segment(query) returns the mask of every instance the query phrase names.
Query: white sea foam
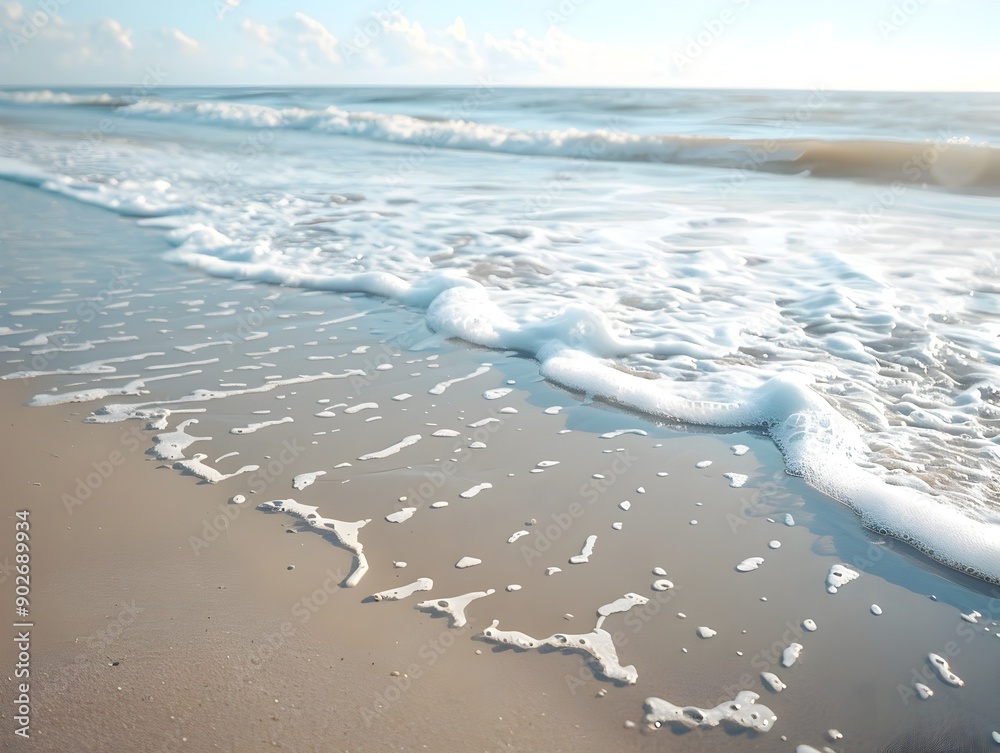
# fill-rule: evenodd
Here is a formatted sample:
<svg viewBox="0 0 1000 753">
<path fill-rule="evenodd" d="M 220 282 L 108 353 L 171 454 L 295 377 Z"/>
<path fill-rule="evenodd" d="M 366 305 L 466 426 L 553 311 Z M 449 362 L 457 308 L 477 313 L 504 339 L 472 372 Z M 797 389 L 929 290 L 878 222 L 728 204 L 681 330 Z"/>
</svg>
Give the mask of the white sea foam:
<svg viewBox="0 0 1000 753">
<path fill-rule="evenodd" d="M 398 600 L 409 597 L 416 592 L 430 590 L 433 586 L 433 580 L 430 578 L 423 577 L 410 584 L 393 589 L 379 592 L 370 597 L 376 601 L 391 600 Z"/>
<path fill-rule="evenodd" d="M 404 448 L 414 445 L 421 440 L 422 436 L 418 434 L 406 436 L 398 442 L 382 450 L 368 453 L 358 457 L 358 461 L 365 461 L 379 459 L 383 459 L 397 453 Z"/>
<path fill-rule="evenodd" d="M 400 523 L 409 519 L 417 509 L 416 507 L 405 507 L 398 511 L 385 516 L 385 520 L 392 523 Z"/>
<path fill-rule="evenodd" d="M 756 703 L 760 695 L 751 691 L 740 691 L 732 701 L 725 701 L 713 708 L 707 709 L 690 706 L 682 707 L 656 697 L 647 698 L 645 702 L 647 713 L 645 717 L 646 721 L 657 726 L 670 723 L 689 728 L 708 727 L 715 727 L 724 722 L 759 732 L 767 732 L 772 728 L 778 717 L 767 707 Z"/>
<path fill-rule="evenodd" d="M 793 642 L 783 650 L 781 662 L 784 667 L 790 667 L 794 665 L 801 655 L 803 648 L 802 644 Z"/>
<path fill-rule="evenodd" d="M 470 499 L 476 496 L 481 492 L 488 489 L 490 489 L 494 486 L 488 482 L 483 482 L 468 489 L 460 494 L 459 496 L 464 499 Z"/>
<path fill-rule="evenodd" d="M 422 610 L 438 612 L 449 615 L 451 622 L 451 627 L 457 628 L 464 627 L 467 623 L 465 611 L 471 602 L 494 594 L 494 588 L 486 591 L 471 592 L 459 596 L 442 599 L 434 599 L 418 603 L 415 608 Z"/>
<path fill-rule="evenodd" d="M 292 483 L 294 489 L 299 490 L 303 489 L 313 484 L 319 476 L 326 475 L 326 471 L 320 470 L 298 474 L 293 478 Z"/>
<path fill-rule="evenodd" d="M 860 574 L 843 564 L 838 564 L 830 567 L 826 580 L 827 591 L 832 594 L 837 593 L 839 589 L 848 583 L 860 577 Z"/>
<path fill-rule="evenodd" d="M 602 673 L 609 679 L 626 684 L 635 684 L 638 678 L 637 671 L 633 665 L 621 666 L 611 634 L 601 628 L 595 628 L 592 632 L 585 634 L 555 634 L 543 639 L 536 639 L 522 632 L 499 630 L 499 620 L 494 620 L 489 628 L 483 630 L 482 637 L 493 642 L 514 646 L 524 650 L 548 646 L 588 654 L 597 661 Z"/>
<path fill-rule="evenodd" d="M 194 442 L 211 440 L 211 437 L 198 437 L 187 434 L 185 430 L 188 426 L 198 423 L 197 419 L 189 419 L 178 424 L 174 431 L 155 435 L 153 439 L 153 453 L 161 460 L 181 460 L 184 456 L 184 450 Z"/>
<path fill-rule="evenodd" d="M 321 517 L 318 513 L 318 507 L 301 504 L 293 499 L 272 500 L 257 507 L 268 512 L 284 512 L 298 517 L 314 529 L 322 533 L 331 535 L 338 546 L 351 551 L 355 559 L 352 571 L 342 583 L 344 587 L 355 587 L 368 571 L 369 566 L 359 539 L 359 531 L 371 521 L 367 519 L 350 522 Z"/>
<path fill-rule="evenodd" d="M 589 535 L 585 541 L 580 554 L 574 556 L 569 559 L 570 564 L 580 564 L 589 562 L 589 559 L 593 552 L 597 537 L 596 535 Z"/>
<path fill-rule="evenodd" d="M 290 416 L 286 416 L 280 419 L 268 421 L 252 423 L 244 427 L 235 427 L 230 429 L 230 433 L 236 435 L 252 434 L 264 428 L 271 426 L 294 422 L 294 418 Z"/>
<path fill-rule="evenodd" d="M 219 483 L 241 474 L 258 470 L 259 465 L 246 465 L 231 473 L 224 474 L 203 462 L 208 456 L 203 453 L 197 453 L 192 458 L 179 460 L 173 466 L 185 470 L 212 484 Z"/>
</svg>

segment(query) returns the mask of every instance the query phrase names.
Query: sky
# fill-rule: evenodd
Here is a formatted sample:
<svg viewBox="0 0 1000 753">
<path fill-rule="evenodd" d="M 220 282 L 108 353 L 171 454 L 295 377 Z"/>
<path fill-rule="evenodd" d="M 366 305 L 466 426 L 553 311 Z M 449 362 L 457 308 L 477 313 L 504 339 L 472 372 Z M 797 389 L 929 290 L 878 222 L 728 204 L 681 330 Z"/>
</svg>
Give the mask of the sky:
<svg viewBox="0 0 1000 753">
<path fill-rule="evenodd" d="M 142 3 L 132 0 L 0 0 L 0 86 L 137 85 L 152 75 L 168 85 L 442 85 L 672 87 L 920 91 L 1000 91 L 1000 3 L 995 0 L 635 0 L 506 0 L 502 2 L 434 0 L 181 0 Z"/>
</svg>

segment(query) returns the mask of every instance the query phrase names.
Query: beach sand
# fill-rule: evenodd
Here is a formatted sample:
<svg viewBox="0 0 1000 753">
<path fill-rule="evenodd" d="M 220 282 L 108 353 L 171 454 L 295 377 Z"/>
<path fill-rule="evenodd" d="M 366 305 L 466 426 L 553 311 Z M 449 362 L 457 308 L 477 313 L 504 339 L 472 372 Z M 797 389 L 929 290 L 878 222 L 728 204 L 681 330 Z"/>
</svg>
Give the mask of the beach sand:
<svg viewBox="0 0 1000 753">
<path fill-rule="evenodd" d="M 762 436 L 665 425 L 561 390 L 541 379 L 533 360 L 444 341 L 427 331 L 419 314 L 378 300 L 216 280 L 164 262 L 161 234 L 95 209 L 0 183 L 0 203 L 13 209 L 4 228 L 3 325 L 35 332 L 3 336 L 5 372 L 55 370 L 86 362 L 152 352 L 164 354 L 115 364 L 115 374 L 43 376 L 2 381 L 5 539 L 12 542 L 17 510 L 30 511 L 31 571 L 30 743 L 15 737 L 15 642 L 3 641 L 3 736 L 11 750 L 209 750 L 788 751 L 801 744 L 844 751 L 878 751 L 909 730 L 917 739 L 898 750 L 921 750 L 939 729 L 966 750 L 990 749 L 1000 694 L 1000 593 L 863 528 L 853 513 L 784 473 L 779 451 Z M 498 646 L 481 636 L 492 623 L 536 637 L 591 632 L 601 608 L 629 592 L 649 600 L 605 620 L 622 664 L 636 667 L 636 684 L 615 683 L 579 652 Z M 768 733 L 643 722 L 648 697 L 710 709 L 742 691 L 753 691 L 778 718 Z M 83 422 L 101 404 L 175 400 L 199 388 L 236 390 L 325 371 L 335 376 L 222 399 L 183 402 L 160 431 L 135 419 L 106 425 Z M 283 498 L 318 507 L 318 515 L 343 521 L 372 520 L 359 531 L 370 569 L 355 588 L 344 588 L 353 555 L 294 516 L 256 507 Z M 249 463 L 261 468 L 211 485 L 148 453 L 154 438 L 190 418 L 187 434 L 205 438 L 184 451 L 229 474 Z M 38 407 L 25 405 L 37 394 L 119 386 L 139 377 L 172 376 L 143 386 L 150 394 Z M 465 628 L 415 604 L 490 589 L 496 592 L 470 604 Z M 73 343 L 136 336 L 74 353 L 18 344 L 61 325 Z M 435 586 L 398 601 L 371 601 L 370 595 L 429 577 Z M 965 685 L 947 686 L 929 668 L 928 652 L 945 655 Z M 860 574 L 834 595 L 826 592 L 827 571 L 842 562 Z M 4 547 L 2 603 L 14 605 L 13 548 Z M 419 433 L 420 440 L 384 458 L 360 459 Z M 781 666 L 781 652 L 793 641 L 804 648 L 794 667 Z M 774 694 L 760 682 L 764 670 L 778 674 L 788 689 Z M 295 419 L 237 436 L 230 430 L 289 416 Z M 589 563 L 570 564 L 592 534 L 597 537 Z M 303 489 L 292 488 L 296 474 L 326 471 Z M 736 565 L 750 556 L 765 559 L 757 571 L 737 572 Z M 912 694 L 916 679 L 935 691 L 927 702 Z M 416 506 L 410 519 L 392 524 L 385 516 Z M 461 494 L 484 482 L 492 485 L 469 499 Z M 148 365 L 211 362 L 150 371 Z M 466 555 L 483 564 L 455 568 Z M 727 472 L 748 477 L 732 487 Z M 653 590 L 662 576 L 673 588 Z M 487 390 L 512 389 L 494 400 Z M 976 625 L 960 615 L 980 612 Z M 701 625 L 718 632 L 700 639 Z"/>
</svg>

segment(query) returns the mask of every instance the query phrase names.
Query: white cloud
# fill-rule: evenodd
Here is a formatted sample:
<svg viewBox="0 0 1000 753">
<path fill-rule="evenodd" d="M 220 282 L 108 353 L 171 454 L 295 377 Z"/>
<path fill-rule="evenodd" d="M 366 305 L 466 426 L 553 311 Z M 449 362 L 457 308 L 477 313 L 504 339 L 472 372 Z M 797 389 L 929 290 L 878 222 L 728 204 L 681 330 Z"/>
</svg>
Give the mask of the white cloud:
<svg viewBox="0 0 1000 753">
<path fill-rule="evenodd" d="M 180 47 L 185 50 L 191 51 L 199 48 L 199 43 L 194 39 L 188 36 L 176 28 L 165 28 L 163 31 L 164 36 L 169 40 L 176 43 Z"/>
<path fill-rule="evenodd" d="M 96 34 L 102 37 L 113 45 L 116 45 L 125 50 L 131 51 L 134 47 L 131 38 L 132 31 L 124 29 L 118 21 L 110 18 L 104 18 L 98 22 L 96 29 Z"/>
<path fill-rule="evenodd" d="M 338 40 L 322 23 L 300 12 L 296 12 L 293 17 L 300 27 L 295 36 L 295 40 L 299 46 L 298 59 L 304 64 L 316 64 L 311 52 L 318 52 L 321 58 L 327 63 L 338 64 L 341 59 L 338 49 Z"/>
<path fill-rule="evenodd" d="M 244 32 L 262 44 L 269 47 L 274 45 L 274 37 L 266 25 L 254 22 L 248 19 L 244 19 L 241 24 L 240 27 Z"/>
</svg>

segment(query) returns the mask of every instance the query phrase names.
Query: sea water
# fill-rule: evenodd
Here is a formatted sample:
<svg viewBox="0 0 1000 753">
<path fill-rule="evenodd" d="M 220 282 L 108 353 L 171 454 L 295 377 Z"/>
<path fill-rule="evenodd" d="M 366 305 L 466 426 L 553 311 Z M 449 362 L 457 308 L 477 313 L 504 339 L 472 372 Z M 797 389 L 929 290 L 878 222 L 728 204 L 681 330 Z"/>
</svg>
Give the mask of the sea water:
<svg viewBox="0 0 1000 753">
<path fill-rule="evenodd" d="M 109 209 L 162 232 L 174 247 L 166 259 L 217 276 L 302 289 L 354 292 L 389 298 L 422 313 L 430 329 L 480 345 L 522 352 L 538 360 L 543 374 L 556 383 L 647 414 L 688 424 L 761 429 L 780 447 L 788 471 L 857 511 L 865 525 L 907 541 L 945 564 L 1000 582 L 1000 446 L 1000 229 L 997 212 L 1000 189 L 1000 96 L 805 92 L 502 89 L 487 84 L 463 89 L 344 88 L 340 89 L 170 88 L 0 91 L 0 177 Z M 209 343 L 185 362 L 213 355 Z M 117 394 L 139 394 L 148 379 Z M 151 349 L 137 341 L 135 356 Z"/>
</svg>

